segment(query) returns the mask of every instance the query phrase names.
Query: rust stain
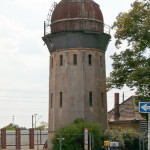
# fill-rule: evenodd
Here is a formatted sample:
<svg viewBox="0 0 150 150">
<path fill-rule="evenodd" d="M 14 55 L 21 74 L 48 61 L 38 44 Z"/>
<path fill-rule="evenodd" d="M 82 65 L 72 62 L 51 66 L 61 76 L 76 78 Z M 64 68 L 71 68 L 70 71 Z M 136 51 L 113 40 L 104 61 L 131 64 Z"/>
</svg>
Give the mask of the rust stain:
<svg viewBox="0 0 150 150">
<path fill-rule="evenodd" d="M 51 19 L 51 31 L 52 33 L 65 31 L 82 30 L 87 30 L 98 31 L 103 32 L 103 16 L 98 4 L 92 1 L 68 1 L 62 0 L 62 1 L 58 3 L 58 4 L 54 10 Z"/>
</svg>

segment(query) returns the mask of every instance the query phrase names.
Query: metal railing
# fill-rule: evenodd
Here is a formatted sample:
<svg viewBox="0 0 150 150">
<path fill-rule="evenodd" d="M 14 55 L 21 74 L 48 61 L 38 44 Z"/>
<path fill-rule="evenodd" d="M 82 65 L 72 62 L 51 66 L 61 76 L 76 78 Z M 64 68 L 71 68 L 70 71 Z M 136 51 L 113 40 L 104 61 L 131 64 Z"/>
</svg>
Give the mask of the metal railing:
<svg viewBox="0 0 150 150">
<path fill-rule="evenodd" d="M 14 131 L 2 129 L 0 132 L 0 149 L 15 150 L 24 150 L 33 149 L 42 150 L 44 145 L 48 138 L 48 131 L 46 130 L 33 130 L 35 129 L 27 130 L 19 130 L 21 129 L 12 130 Z"/>
</svg>

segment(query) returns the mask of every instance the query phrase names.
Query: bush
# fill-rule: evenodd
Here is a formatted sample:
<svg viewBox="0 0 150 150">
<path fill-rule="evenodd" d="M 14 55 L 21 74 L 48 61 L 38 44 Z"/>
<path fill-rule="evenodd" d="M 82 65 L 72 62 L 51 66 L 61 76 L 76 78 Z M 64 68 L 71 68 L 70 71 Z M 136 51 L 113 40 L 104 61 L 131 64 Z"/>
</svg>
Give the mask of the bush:
<svg viewBox="0 0 150 150">
<path fill-rule="evenodd" d="M 56 132 L 54 137 L 52 141 L 53 145 L 53 150 L 59 150 L 60 144 L 59 138 L 64 138 L 61 143 L 62 147 L 62 149 L 69 150 L 83 150 L 84 148 L 84 128 L 88 128 L 89 133 L 91 133 L 92 137 L 91 144 L 92 142 L 92 150 L 98 150 L 102 148 L 102 142 L 103 132 L 100 126 L 101 125 L 97 123 L 93 123 L 85 121 L 81 119 L 77 119 L 72 123 L 62 128 L 61 128 Z"/>
<path fill-rule="evenodd" d="M 104 136 L 104 140 L 114 141 L 118 141 L 122 149 L 128 149 L 130 148 L 134 149 L 138 149 L 139 147 L 139 139 L 140 133 L 137 131 L 129 129 L 122 129 L 118 128 L 120 129 L 112 129 L 106 130 Z"/>
</svg>

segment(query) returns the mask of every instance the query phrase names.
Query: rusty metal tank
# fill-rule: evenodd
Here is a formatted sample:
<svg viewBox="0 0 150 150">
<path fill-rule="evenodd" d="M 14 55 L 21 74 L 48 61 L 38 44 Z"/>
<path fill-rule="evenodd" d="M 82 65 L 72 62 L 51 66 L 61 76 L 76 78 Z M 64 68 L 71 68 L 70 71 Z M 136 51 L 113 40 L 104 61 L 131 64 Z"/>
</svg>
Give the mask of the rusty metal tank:
<svg viewBox="0 0 150 150">
<path fill-rule="evenodd" d="M 66 31 L 74 31 L 85 30 L 94 31 L 103 32 L 103 26 L 104 28 L 103 20 L 103 16 L 98 4 L 96 3 L 92 0 L 61 0 L 56 6 L 52 14 L 51 19 L 51 33 L 61 32 Z"/>
</svg>

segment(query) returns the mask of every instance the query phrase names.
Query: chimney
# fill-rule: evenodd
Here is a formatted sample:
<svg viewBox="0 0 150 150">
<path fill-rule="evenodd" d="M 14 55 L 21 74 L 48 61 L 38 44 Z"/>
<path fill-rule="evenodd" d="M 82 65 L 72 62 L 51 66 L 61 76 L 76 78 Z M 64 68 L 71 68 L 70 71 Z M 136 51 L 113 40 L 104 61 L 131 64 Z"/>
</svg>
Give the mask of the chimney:
<svg viewBox="0 0 150 150">
<path fill-rule="evenodd" d="M 114 112 L 114 119 L 117 120 L 118 120 L 120 116 L 119 109 L 119 93 L 115 93 L 114 97 L 115 97 L 114 101 L 115 105 Z"/>
<path fill-rule="evenodd" d="M 122 98 L 123 103 L 124 101 L 124 93 L 123 91 Z"/>
</svg>

